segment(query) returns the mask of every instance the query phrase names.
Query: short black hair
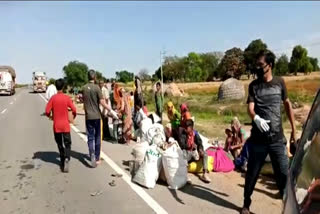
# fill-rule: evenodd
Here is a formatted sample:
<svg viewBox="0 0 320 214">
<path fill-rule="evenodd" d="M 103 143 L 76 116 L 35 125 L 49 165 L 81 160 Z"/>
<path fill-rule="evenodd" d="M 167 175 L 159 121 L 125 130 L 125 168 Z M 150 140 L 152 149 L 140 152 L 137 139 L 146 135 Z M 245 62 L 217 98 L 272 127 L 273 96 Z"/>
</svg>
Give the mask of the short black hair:
<svg viewBox="0 0 320 214">
<path fill-rule="evenodd" d="M 91 69 L 91 70 L 88 71 L 88 77 L 89 81 L 90 81 L 94 80 L 96 76 L 96 72 L 95 71 Z"/>
<path fill-rule="evenodd" d="M 161 88 L 161 84 L 162 83 L 158 82 L 157 81 L 156 86 L 160 86 Z"/>
<path fill-rule="evenodd" d="M 58 91 L 64 90 L 63 89 L 65 85 L 65 84 L 64 80 L 60 78 L 61 79 L 58 79 L 55 81 L 55 85 Z"/>
<path fill-rule="evenodd" d="M 194 123 L 193 120 L 189 119 L 186 121 L 186 127 L 192 127 L 193 128 L 194 127 Z"/>
<path fill-rule="evenodd" d="M 268 50 L 262 50 L 258 53 L 257 58 L 258 60 L 260 57 L 264 57 L 265 58 L 265 62 L 269 65 L 271 65 L 271 68 L 273 68 L 275 64 L 275 58 L 276 58 L 274 53 L 272 51 Z"/>
<path fill-rule="evenodd" d="M 132 92 L 131 90 L 130 95 L 133 96 L 134 94 L 133 90 Z"/>
<path fill-rule="evenodd" d="M 108 79 L 106 79 L 106 83 L 110 83 L 110 80 Z"/>
</svg>

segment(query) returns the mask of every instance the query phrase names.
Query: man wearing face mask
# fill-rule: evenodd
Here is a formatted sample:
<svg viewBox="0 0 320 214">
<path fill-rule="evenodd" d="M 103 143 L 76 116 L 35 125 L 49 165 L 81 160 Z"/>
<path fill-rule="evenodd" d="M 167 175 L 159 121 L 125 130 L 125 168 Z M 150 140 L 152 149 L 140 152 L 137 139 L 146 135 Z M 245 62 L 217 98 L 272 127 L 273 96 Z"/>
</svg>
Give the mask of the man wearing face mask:
<svg viewBox="0 0 320 214">
<path fill-rule="evenodd" d="M 279 189 L 280 195 L 282 198 L 286 184 L 288 168 L 288 160 L 286 146 L 286 140 L 283 131 L 281 115 L 281 103 L 283 103 L 291 125 L 292 130 L 290 142 L 295 142 L 295 133 L 296 129 L 294 123 L 294 116 L 290 101 L 287 96 L 287 90 L 284 80 L 280 77 L 275 77 L 271 74 L 275 63 L 275 55 L 269 50 L 259 52 L 257 59 L 257 64 L 256 73 L 258 78 L 249 85 L 248 106 L 248 112 L 253 121 L 252 126 L 251 135 L 247 142 L 250 143 L 249 157 L 245 181 L 244 196 L 244 204 L 241 214 L 250 214 L 249 208 L 251 203 L 251 196 L 255 187 L 258 177 L 267 155 L 269 155 L 271 159 L 277 185 Z"/>
</svg>

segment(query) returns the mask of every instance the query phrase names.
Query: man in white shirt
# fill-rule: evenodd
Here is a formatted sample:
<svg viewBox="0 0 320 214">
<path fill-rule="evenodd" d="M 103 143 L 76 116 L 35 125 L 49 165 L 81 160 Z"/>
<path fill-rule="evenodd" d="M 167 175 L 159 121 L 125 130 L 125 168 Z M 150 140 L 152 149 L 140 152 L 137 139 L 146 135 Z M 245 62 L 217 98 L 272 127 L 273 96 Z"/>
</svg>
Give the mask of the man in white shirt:
<svg viewBox="0 0 320 214">
<path fill-rule="evenodd" d="M 108 114 L 109 113 L 107 109 L 106 109 L 101 106 L 100 105 L 100 109 L 102 113 L 103 121 L 103 134 L 104 138 L 111 138 L 110 132 L 109 131 Z M 111 107 L 110 100 L 110 96 L 109 91 L 106 87 L 104 81 L 101 80 L 99 83 L 100 88 L 102 92 L 103 98 L 105 101 L 107 105 Z"/>
<path fill-rule="evenodd" d="M 54 82 L 52 81 L 50 81 L 49 84 L 50 84 L 48 88 L 47 87 L 46 95 L 46 99 L 49 100 L 50 100 L 53 95 L 57 94 L 57 90 Z"/>
</svg>

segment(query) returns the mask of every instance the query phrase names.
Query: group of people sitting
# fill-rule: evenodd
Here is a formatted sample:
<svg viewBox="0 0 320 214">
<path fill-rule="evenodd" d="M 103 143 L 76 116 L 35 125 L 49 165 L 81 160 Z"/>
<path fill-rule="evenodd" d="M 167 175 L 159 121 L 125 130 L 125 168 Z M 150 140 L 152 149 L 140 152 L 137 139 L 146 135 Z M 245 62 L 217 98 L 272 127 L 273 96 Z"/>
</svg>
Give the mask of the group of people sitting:
<svg viewBox="0 0 320 214">
<path fill-rule="evenodd" d="M 202 140 L 198 132 L 194 128 L 194 118 L 192 117 L 187 105 L 185 103 L 180 105 L 180 112 L 176 109 L 171 101 L 167 103 L 167 115 L 170 122 L 168 125 L 166 125 L 165 131 L 167 139 L 172 138 L 177 141 L 180 147 L 183 151 L 186 158 L 188 162 L 193 161 L 197 161 L 201 159 L 203 164 L 203 174 L 200 178 L 206 183 L 210 183 L 211 181 L 208 175 L 209 174 L 208 165 L 208 156 L 203 146 Z"/>
<path fill-rule="evenodd" d="M 141 121 L 145 118 L 150 117 L 154 122 L 154 114 L 149 114 L 144 102 L 143 97 L 140 79 L 136 77 L 135 82 L 135 91 L 130 93 L 116 83 L 114 82 L 108 87 L 108 83 L 100 82 L 100 86 L 103 96 L 115 112 L 117 112 L 119 119 L 114 119 L 110 120 L 110 115 L 104 112 L 104 134 L 106 137 L 113 138 L 118 142 L 122 143 L 129 144 L 131 140 L 135 140 L 141 127 Z M 194 128 L 194 120 L 186 103 L 181 104 L 179 110 L 177 110 L 171 101 L 166 104 L 167 115 L 170 123 L 165 126 L 165 131 L 167 142 L 171 138 L 177 141 L 180 147 L 183 151 L 188 161 L 195 161 L 202 160 L 204 168 L 201 178 L 204 182 L 211 183 L 210 179 L 208 175 L 208 157 L 204 149 L 200 135 Z M 239 167 L 242 167 L 247 159 L 246 150 L 245 142 L 247 137 L 245 131 L 241 127 L 240 121 L 236 118 L 234 118 L 231 123 L 231 129 L 225 129 L 226 136 L 227 136 L 224 149 L 227 153 L 231 153 L 235 161 Z M 161 95 L 161 84 L 157 82 L 155 96 L 156 114 L 159 118 L 158 122 L 162 124 L 162 115 L 163 99 Z M 113 123 L 113 135 L 109 131 L 109 123 Z"/>
</svg>

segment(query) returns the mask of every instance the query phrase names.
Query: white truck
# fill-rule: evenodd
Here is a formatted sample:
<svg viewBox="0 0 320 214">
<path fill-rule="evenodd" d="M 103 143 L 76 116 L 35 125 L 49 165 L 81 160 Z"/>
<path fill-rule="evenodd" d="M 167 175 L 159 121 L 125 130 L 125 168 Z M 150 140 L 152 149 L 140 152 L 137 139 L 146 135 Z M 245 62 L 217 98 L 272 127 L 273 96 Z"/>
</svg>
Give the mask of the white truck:
<svg viewBox="0 0 320 214">
<path fill-rule="evenodd" d="M 46 73 L 44 72 L 33 72 L 33 92 L 35 93 L 39 92 L 42 93 L 46 92 L 47 86 L 46 84 L 47 80 Z"/>
<path fill-rule="evenodd" d="M 12 96 L 11 95 L 15 94 L 15 81 L 16 75 L 15 71 L 12 67 L 8 66 L 0 66 L 0 94 L 8 95 Z"/>
</svg>

